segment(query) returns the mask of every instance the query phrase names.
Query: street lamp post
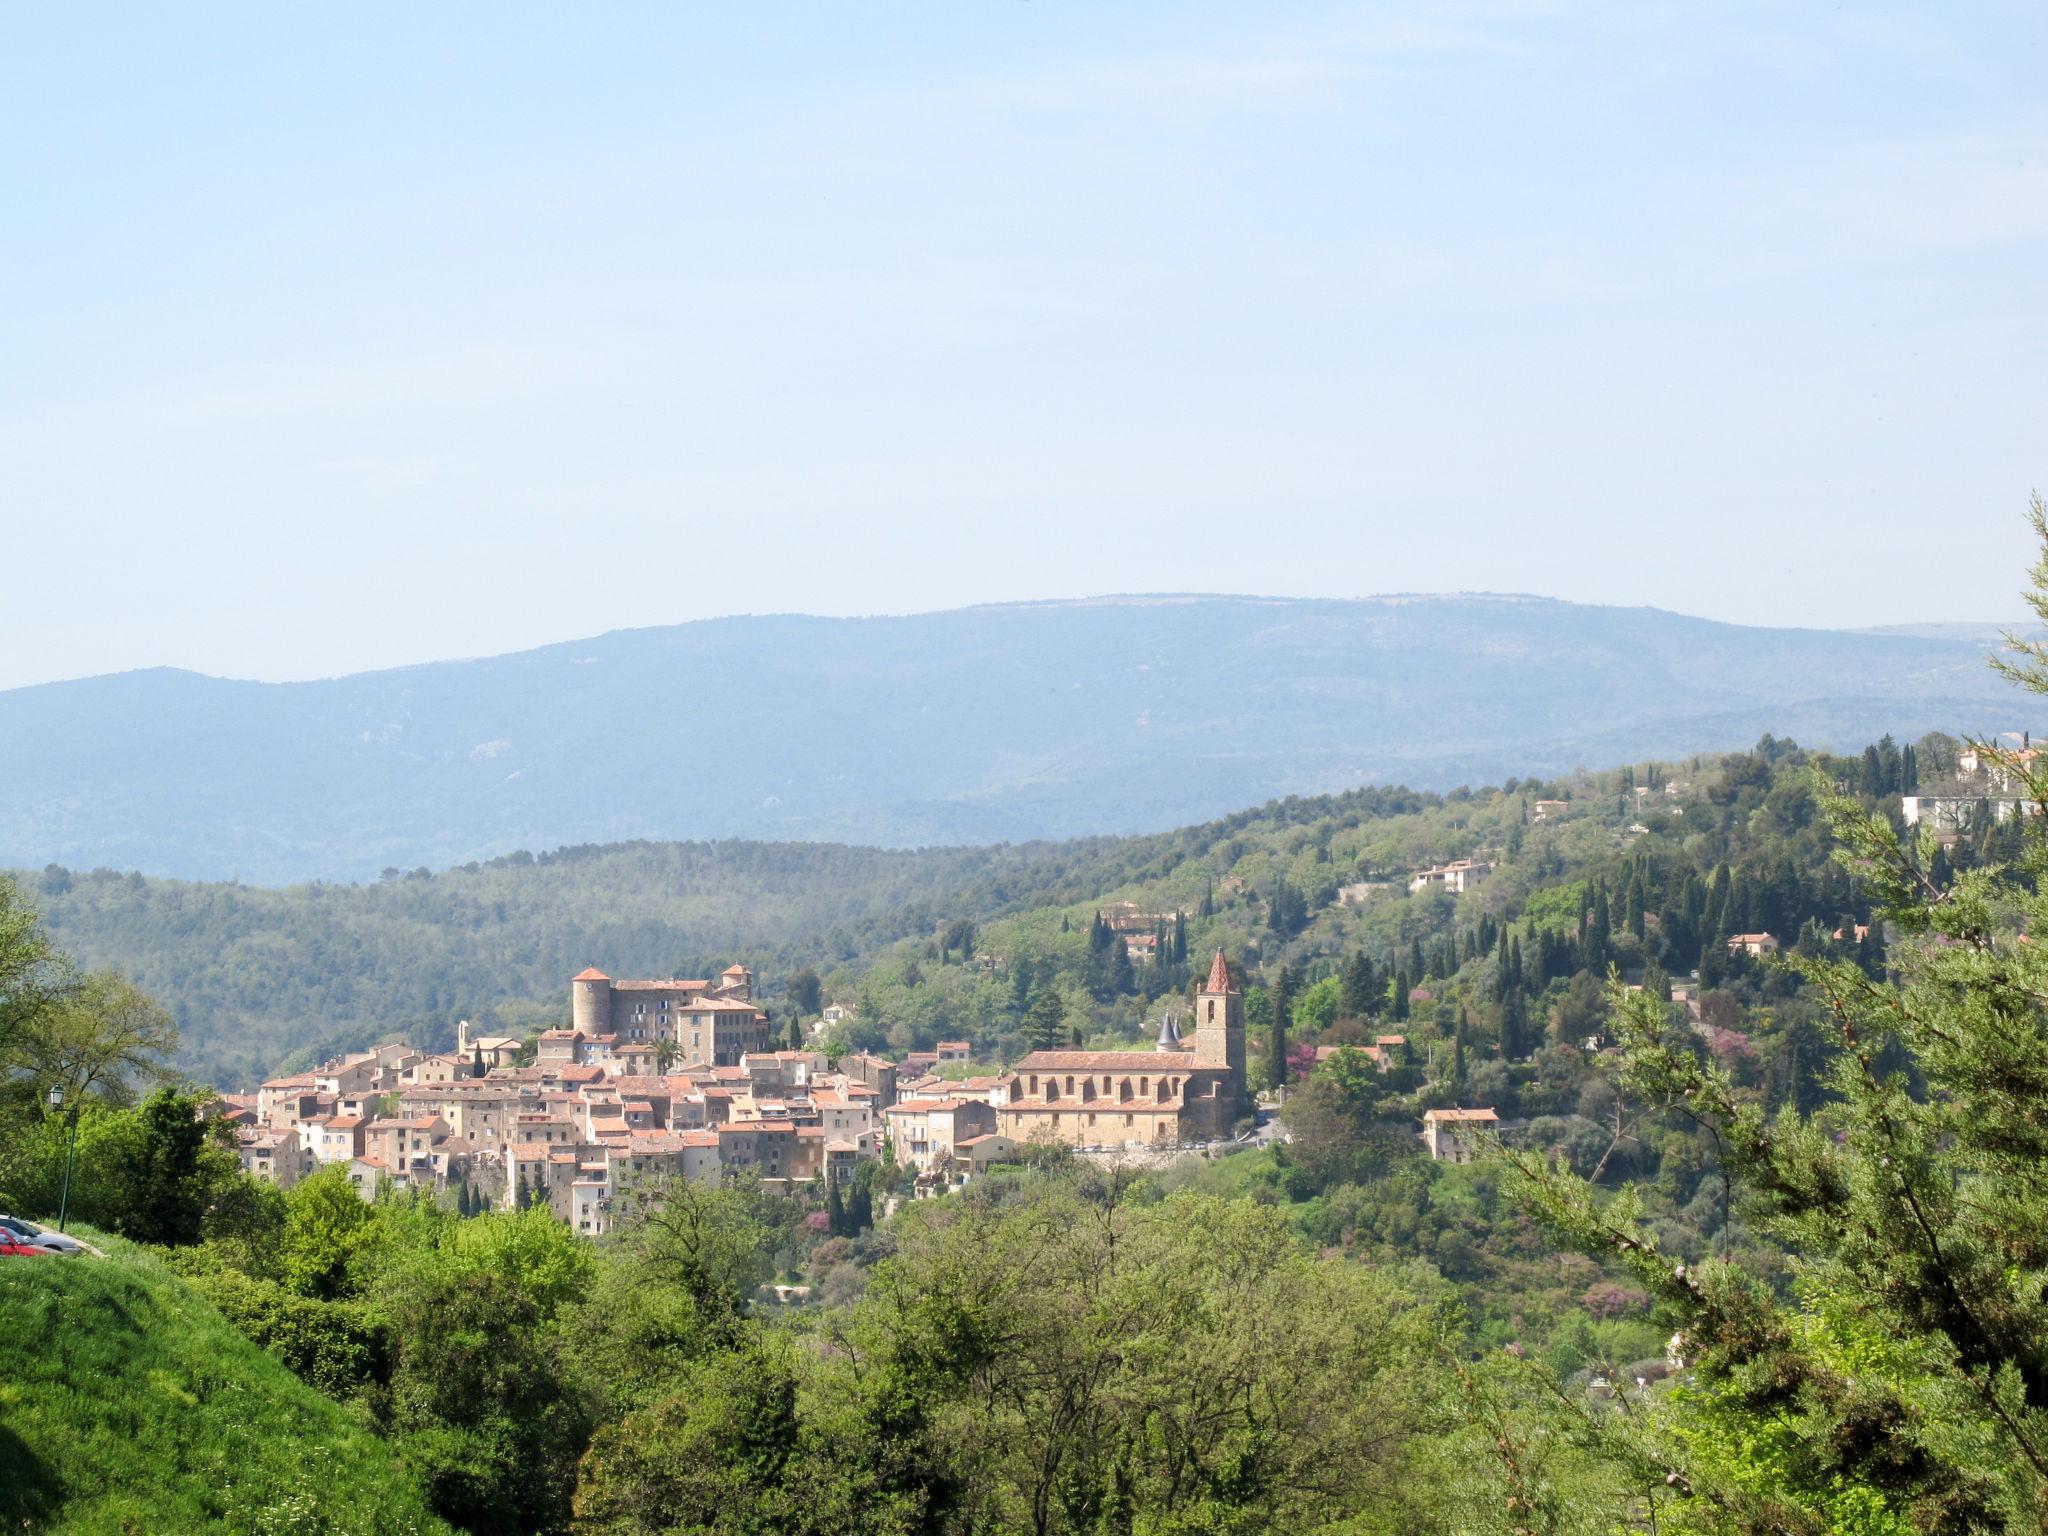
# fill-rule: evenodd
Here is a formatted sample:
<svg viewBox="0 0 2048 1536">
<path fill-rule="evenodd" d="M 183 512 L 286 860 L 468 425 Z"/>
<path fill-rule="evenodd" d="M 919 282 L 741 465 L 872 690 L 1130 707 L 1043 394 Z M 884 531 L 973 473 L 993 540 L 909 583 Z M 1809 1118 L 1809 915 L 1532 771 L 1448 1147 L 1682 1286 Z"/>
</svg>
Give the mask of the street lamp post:
<svg viewBox="0 0 2048 1536">
<path fill-rule="evenodd" d="M 59 1228 L 60 1234 L 65 1233 L 68 1216 L 68 1194 L 71 1177 L 78 1121 L 78 1107 L 73 1105 L 67 1115 L 68 1127 L 67 1150 L 60 1199 Z M 63 1107 L 63 1089 L 54 1085 L 49 1091 L 48 1100 L 52 1114 L 58 1113 Z"/>
</svg>

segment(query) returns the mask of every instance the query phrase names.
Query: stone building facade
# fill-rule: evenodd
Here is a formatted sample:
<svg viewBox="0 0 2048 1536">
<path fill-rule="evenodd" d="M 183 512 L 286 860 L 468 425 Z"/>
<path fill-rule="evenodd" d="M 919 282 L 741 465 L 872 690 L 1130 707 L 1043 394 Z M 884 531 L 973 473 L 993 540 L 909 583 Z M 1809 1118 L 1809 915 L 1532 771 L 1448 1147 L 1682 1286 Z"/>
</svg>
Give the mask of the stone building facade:
<svg viewBox="0 0 2048 1536">
<path fill-rule="evenodd" d="M 737 963 L 712 980 L 614 980 L 593 966 L 572 978 L 572 1031 L 589 1040 L 609 1040 L 622 1050 L 670 1039 L 678 1047 L 675 1062 L 683 1066 L 735 1066 L 744 1054 L 768 1047 L 768 1018 L 752 1002 L 753 974 Z"/>
<path fill-rule="evenodd" d="M 1086 1146 L 1163 1146 L 1223 1139 L 1250 1109 L 1246 1077 L 1243 1001 L 1219 949 L 1204 989 L 1196 995 L 1193 1036 L 1183 1041 L 1168 1029 L 1153 1051 L 1036 1051 L 1024 1057 L 1001 1081 L 1000 1134 L 1020 1144 L 1054 1142 Z"/>
</svg>

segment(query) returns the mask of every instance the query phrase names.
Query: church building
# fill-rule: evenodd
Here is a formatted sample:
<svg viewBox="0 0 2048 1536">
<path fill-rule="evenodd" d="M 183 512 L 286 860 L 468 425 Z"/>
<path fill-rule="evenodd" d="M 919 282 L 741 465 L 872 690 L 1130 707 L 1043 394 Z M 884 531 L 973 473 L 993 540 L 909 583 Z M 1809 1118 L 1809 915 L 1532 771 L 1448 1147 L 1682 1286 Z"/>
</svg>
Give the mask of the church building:
<svg viewBox="0 0 2048 1536">
<path fill-rule="evenodd" d="M 1222 950 L 1217 950 L 1206 985 L 1196 996 L 1192 1037 L 1183 1040 L 1169 1018 L 1153 1051 L 1040 1050 L 1025 1056 L 1002 1080 L 1001 1134 L 1021 1144 L 1037 1141 L 1089 1146 L 1164 1145 L 1225 1139 L 1251 1107 L 1246 1085 L 1243 997 L 1232 981 Z"/>
</svg>

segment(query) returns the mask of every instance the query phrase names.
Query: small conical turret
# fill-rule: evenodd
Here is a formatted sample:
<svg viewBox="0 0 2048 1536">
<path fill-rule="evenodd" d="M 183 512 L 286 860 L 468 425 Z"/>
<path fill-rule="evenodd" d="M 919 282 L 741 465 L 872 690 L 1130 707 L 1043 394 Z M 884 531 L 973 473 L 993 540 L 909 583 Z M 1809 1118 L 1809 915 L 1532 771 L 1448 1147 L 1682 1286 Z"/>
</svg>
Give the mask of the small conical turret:
<svg viewBox="0 0 2048 1536">
<path fill-rule="evenodd" d="M 1179 1051 L 1182 1047 L 1177 1017 L 1169 1011 L 1163 1017 L 1157 1041 L 1156 1049 L 1160 1051 Z"/>
</svg>

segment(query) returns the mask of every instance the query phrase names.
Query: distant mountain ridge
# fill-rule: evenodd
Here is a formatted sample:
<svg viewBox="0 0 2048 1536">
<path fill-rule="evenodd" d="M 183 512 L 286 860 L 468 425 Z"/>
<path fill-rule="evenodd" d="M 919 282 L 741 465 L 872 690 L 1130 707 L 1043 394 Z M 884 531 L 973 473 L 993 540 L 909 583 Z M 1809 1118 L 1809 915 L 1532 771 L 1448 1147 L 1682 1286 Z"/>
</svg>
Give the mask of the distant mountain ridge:
<svg viewBox="0 0 2048 1536">
<path fill-rule="evenodd" d="M 1347 600 L 1148 595 L 1006 605 L 888 618 L 747 617 L 629 630 L 492 658 L 442 662 L 304 683 L 236 682 L 162 668 L 0 692 L 0 865 L 102 866 L 263 883 L 373 877 L 382 867 L 449 866 L 514 850 L 590 842 L 738 836 L 915 846 L 1145 831 L 1185 824 L 1278 796 L 1394 780 L 1434 788 L 1744 745 L 1767 731 L 1837 748 L 1879 735 L 2003 728 L 2016 703 L 1974 638 L 1738 627 L 1647 608 L 1604 608 L 1522 596 L 1419 595 Z"/>
</svg>

